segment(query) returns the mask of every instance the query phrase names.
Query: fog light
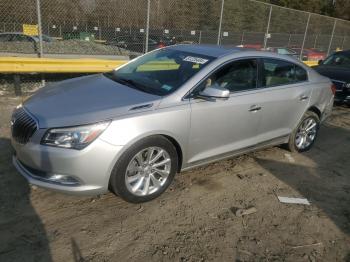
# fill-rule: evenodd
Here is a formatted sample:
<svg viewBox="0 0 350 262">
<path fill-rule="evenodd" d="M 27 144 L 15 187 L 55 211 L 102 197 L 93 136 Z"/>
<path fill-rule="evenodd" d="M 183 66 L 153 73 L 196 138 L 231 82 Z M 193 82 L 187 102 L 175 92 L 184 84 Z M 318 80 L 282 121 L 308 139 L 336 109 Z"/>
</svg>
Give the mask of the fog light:
<svg viewBox="0 0 350 262">
<path fill-rule="evenodd" d="M 75 185 L 79 185 L 80 183 L 77 179 L 71 176 L 59 174 L 52 174 L 47 177 L 47 180 L 64 185 L 71 185 L 71 186 Z"/>
</svg>

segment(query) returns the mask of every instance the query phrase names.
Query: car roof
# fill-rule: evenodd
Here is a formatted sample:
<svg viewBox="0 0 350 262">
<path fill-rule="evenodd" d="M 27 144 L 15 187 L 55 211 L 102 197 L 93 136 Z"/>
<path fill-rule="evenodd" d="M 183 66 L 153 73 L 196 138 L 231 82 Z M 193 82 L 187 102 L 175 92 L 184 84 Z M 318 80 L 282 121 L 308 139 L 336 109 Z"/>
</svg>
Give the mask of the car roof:
<svg viewBox="0 0 350 262">
<path fill-rule="evenodd" d="M 170 49 L 188 52 L 192 52 L 196 54 L 203 55 L 211 56 L 216 58 L 220 58 L 224 56 L 231 55 L 239 54 L 240 53 L 245 53 L 241 56 L 252 57 L 264 57 L 274 59 L 279 59 L 291 62 L 299 65 L 306 69 L 307 66 L 303 63 L 291 56 L 283 55 L 273 52 L 267 51 L 253 50 L 244 48 L 224 46 L 210 45 L 194 45 L 196 44 L 190 45 L 183 44 L 179 45 L 173 45 L 164 48 Z"/>
<path fill-rule="evenodd" d="M 168 48 L 180 51 L 196 53 L 196 54 L 210 56 L 215 57 L 219 57 L 230 54 L 242 51 L 246 51 L 245 50 L 244 48 L 236 47 L 225 46 L 211 45 L 207 45 L 187 44 L 179 44 L 177 45 L 169 46 Z"/>
</svg>

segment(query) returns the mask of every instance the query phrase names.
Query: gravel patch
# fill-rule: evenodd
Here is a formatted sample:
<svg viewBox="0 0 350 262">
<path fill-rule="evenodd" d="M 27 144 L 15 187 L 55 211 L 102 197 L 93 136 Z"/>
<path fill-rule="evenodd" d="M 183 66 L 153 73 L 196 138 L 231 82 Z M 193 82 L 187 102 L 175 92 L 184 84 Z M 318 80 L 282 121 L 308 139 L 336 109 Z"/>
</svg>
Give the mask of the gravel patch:
<svg viewBox="0 0 350 262">
<path fill-rule="evenodd" d="M 107 45 L 93 42 L 82 41 L 78 40 L 64 40 L 60 41 L 59 40 L 49 43 L 44 43 L 43 52 L 49 54 L 68 54 L 91 55 L 121 55 L 126 56 L 130 54 L 127 50 L 114 46 Z M 36 44 L 28 42 L 0 42 L 0 52 L 17 53 L 22 53 L 26 54 L 37 53 L 39 48 Z"/>
</svg>

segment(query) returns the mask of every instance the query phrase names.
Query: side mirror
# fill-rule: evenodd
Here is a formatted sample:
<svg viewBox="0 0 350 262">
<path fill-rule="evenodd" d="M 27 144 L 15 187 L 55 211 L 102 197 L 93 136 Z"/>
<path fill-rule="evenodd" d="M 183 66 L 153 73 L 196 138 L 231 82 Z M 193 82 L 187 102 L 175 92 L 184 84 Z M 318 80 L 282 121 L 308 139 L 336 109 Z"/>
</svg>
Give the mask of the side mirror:
<svg viewBox="0 0 350 262">
<path fill-rule="evenodd" d="M 203 91 L 199 92 L 199 94 L 197 97 L 205 99 L 205 100 L 214 101 L 217 99 L 228 99 L 230 95 L 230 91 L 226 89 L 221 87 L 217 84 L 215 84 L 205 88 Z"/>
<path fill-rule="evenodd" d="M 323 64 L 323 60 L 318 60 L 318 65 L 322 65 Z"/>
</svg>

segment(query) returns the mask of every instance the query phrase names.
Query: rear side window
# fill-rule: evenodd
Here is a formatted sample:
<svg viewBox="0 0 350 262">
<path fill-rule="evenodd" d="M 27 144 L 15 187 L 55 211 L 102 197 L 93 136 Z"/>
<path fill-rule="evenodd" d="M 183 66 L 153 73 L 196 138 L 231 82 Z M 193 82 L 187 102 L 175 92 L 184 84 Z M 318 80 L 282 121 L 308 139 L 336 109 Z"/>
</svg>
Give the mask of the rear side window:
<svg viewBox="0 0 350 262">
<path fill-rule="evenodd" d="M 287 61 L 275 59 L 263 59 L 263 65 L 262 84 L 264 87 L 268 87 L 291 84 L 307 80 L 307 72 L 302 67 L 298 66 L 293 63 Z"/>
</svg>

